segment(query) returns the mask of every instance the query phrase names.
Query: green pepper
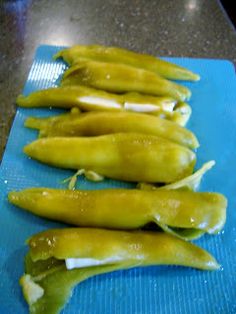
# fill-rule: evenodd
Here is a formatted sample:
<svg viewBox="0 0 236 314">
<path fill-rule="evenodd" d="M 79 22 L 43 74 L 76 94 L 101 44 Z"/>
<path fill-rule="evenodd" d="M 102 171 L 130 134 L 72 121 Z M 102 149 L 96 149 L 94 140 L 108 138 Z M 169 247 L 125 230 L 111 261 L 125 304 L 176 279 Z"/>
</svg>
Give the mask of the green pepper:
<svg viewBox="0 0 236 314">
<path fill-rule="evenodd" d="M 30 117 L 25 122 L 25 126 L 32 128 L 40 129 L 40 137 L 71 136 L 92 136 L 122 132 L 126 133 L 134 132 L 159 136 L 192 149 L 198 148 L 199 144 L 197 139 L 193 133 L 173 122 L 149 115 L 136 113 L 120 112 L 93 112 L 81 114 L 73 111 L 71 113 L 47 118 L 38 118 Z"/>
<path fill-rule="evenodd" d="M 117 93 L 132 92 L 137 92 L 159 96 L 164 96 L 171 97 L 179 101 L 184 101 L 190 98 L 191 94 L 190 90 L 188 88 L 167 80 L 149 71 L 122 64 L 112 63 L 107 63 L 92 61 L 81 59 L 78 64 L 75 65 L 70 68 L 64 73 L 61 83 L 63 86 L 82 85 Z"/>
<path fill-rule="evenodd" d="M 85 58 L 97 61 L 117 63 L 121 63 L 129 65 L 151 71 L 164 77 L 168 79 L 197 81 L 200 77 L 189 70 L 172 63 L 162 60 L 150 55 L 138 53 L 124 49 L 116 47 L 107 47 L 99 45 L 91 45 L 87 46 L 78 45 L 59 51 L 55 56 L 55 58 L 63 58 L 69 65 L 73 65 L 77 63 L 79 58 Z"/>
<path fill-rule="evenodd" d="M 187 228 L 189 232 L 197 230 L 211 234 L 215 234 L 223 228 L 225 222 L 227 201 L 223 195 L 215 193 L 194 192 L 188 191 L 161 190 L 149 191 L 145 190 L 113 189 L 84 191 L 80 190 L 73 191 L 42 188 L 31 188 L 17 192 L 10 192 L 8 198 L 11 203 L 35 214 L 43 217 L 85 227 L 95 227 L 119 229 L 135 229 L 143 227 L 149 223 L 153 222 L 162 228 L 166 225 L 169 228 L 173 228 L 172 233 L 174 234 L 176 228 L 180 228 L 184 230 L 177 230 L 176 235 L 185 239 L 190 239 L 185 236 Z"/>
<path fill-rule="evenodd" d="M 30 249 L 30 256 L 33 262 L 41 260 L 46 260 L 53 257 L 57 259 L 66 261 L 67 268 L 73 268 L 67 260 L 71 258 L 86 259 L 84 258 L 94 259 L 94 261 L 80 261 L 82 268 L 86 264 L 91 267 L 95 263 L 102 265 L 105 264 L 113 264 L 121 262 L 143 266 L 163 264 L 161 265 L 167 265 L 172 264 L 212 270 L 218 268 L 218 264 L 208 254 L 192 244 L 163 233 L 138 231 L 120 231 L 91 228 L 66 228 L 62 229 L 53 229 L 41 232 L 31 237 L 28 241 Z"/>
<path fill-rule="evenodd" d="M 56 314 L 60 311 L 71 295 L 71 291 L 75 285 L 88 278 L 97 274 L 139 266 L 160 265 L 178 265 L 197 268 L 204 270 L 214 270 L 220 268 L 215 259 L 209 253 L 198 247 L 188 242 L 184 241 L 163 233 L 145 232 L 130 232 L 98 229 L 74 228 L 66 229 L 54 229 L 42 232 L 31 237 L 28 241 L 30 250 L 26 257 L 25 270 L 26 273 L 21 277 L 20 282 L 25 298 L 29 305 L 31 314 Z"/>
<path fill-rule="evenodd" d="M 158 182 L 169 183 L 185 177 L 192 173 L 196 160 L 196 154 L 189 149 L 162 138 L 156 136 L 133 133 L 118 133 L 93 137 L 52 137 L 39 139 L 25 146 L 24 151 L 28 156 L 47 164 L 58 167 L 73 169 L 81 169 L 90 170 L 107 177 L 120 180 L 139 182 Z"/>
<path fill-rule="evenodd" d="M 147 95 L 143 95 L 138 93 L 112 94 L 104 91 L 82 86 L 66 86 L 64 87 L 52 88 L 36 91 L 27 96 L 19 95 L 16 101 L 18 106 L 25 107 L 50 107 L 69 108 L 76 107 L 81 110 L 86 111 L 127 111 L 145 113 L 150 114 L 170 120 L 184 126 L 187 122 L 191 114 L 191 107 L 185 103 L 177 103 L 174 99 L 166 97 L 158 97 Z"/>
</svg>

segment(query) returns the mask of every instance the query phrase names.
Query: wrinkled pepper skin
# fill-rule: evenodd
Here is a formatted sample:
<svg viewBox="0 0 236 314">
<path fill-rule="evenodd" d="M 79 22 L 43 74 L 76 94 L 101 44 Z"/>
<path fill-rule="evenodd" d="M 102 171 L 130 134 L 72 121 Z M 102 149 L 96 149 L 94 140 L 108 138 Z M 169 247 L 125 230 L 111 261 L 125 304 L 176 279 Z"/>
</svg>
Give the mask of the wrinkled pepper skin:
<svg viewBox="0 0 236 314">
<path fill-rule="evenodd" d="M 136 93 L 114 94 L 99 90 L 83 86 L 63 86 L 65 87 L 52 88 L 36 91 L 27 96 L 21 95 L 18 96 L 16 101 L 18 106 L 29 108 L 34 107 L 48 107 L 71 108 L 76 107 L 83 111 L 127 111 L 145 113 L 161 117 L 175 122 L 183 126 L 187 123 L 191 115 L 191 109 L 189 105 L 185 103 L 178 103 L 175 99 L 168 97 L 158 97 Z"/>
<path fill-rule="evenodd" d="M 173 182 L 192 174 L 196 159 L 196 154 L 187 148 L 156 136 L 146 135 L 135 133 L 117 133 L 93 137 L 52 137 L 39 139 L 25 146 L 24 151 L 27 155 L 39 161 L 53 166 L 71 169 L 82 169 L 94 171 L 100 175 L 111 178 L 120 180 L 138 182 L 159 182 L 168 183 Z"/>
<path fill-rule="evenodd" d="M 184 101 L 190 98 L 191 94 L 190 90 L 183 86 L 165 79 L 149 71 L 122 64 L 97 62 L 95 61 L 90 61 L 82 59 L 79 63 L 73 66 L 64 72 L 61 83 L 62 86 L 81 85 L 87 86 L 111 92 L 119 93 L 132 92 L 136 92 L 158 96 L 165 96 L 173 98 L 179 101 Z"/>
<path fill-rule="evenodd" d="M 42 217 L 60 221 L 75 225 L 86 227 L 95 227 L 119 229 L 135 229 L 140 228 L 151 222 L 155 222 L 157 225 L 164 224 L 170 227 L 198 229 L 211 234 L 219 232 L 223 227 L 225 222 L 227 201 L 223 195 L 215 193 L 166 190 L 152 191 L 120 189 L 91 190 L 89 191 L 77 190 L 73 191 L 69 190 L 61 190 L 42 188 L 31 188 L 22 191 L 9 193 L 8 198 L 11 203 Z"/>
<path fill-rule="evenodd" d="M 173 122 L 149 115 L 145 114 L 121 112 L 99 112 L 95 113 L 93 112 L 81 114 L 72 112 L 72 113 L 64 115 L 55 116 L 47 118 L 35 118 L 31 117 L 26 120 L 25 125 L 32 128 L 39 128 L 40 132 L 40 136 L 46 137 L 67 136 L 73 137 L 78 136 L 93 136 L 116 133 L 131 133 L 129 132 L 137 133 L 148 134 L 162 137 L 166 139 L 187 147 L 191 149 L 196 149 L 199 145 L 198 140 L 192 132 L 184 128 Z"/>
<path fill-rule="evenodd" d="M 124 49 L 116 47 L 109 47 L 98 45 L 91 45 L 87 46 L 78 45 L 59 51 L 55 56 L 55 58 L 61 58 L 70 65 L 73 65 L 77 63 L 78 59 L 83 58 L 104 62 L 121 63 L 129 65 L 151 71 L 164 77 L 168 79 L 179 80 L 183 80 L 196 81 L 200 79 L 199 75 L 195 74 L 189 70 L 172 63 L 162 60 L 150 55 L 142 54 Z"/>
<path fill-rule="evenodd" d="M 90 228 L 65 228 L 63 229 L 53 229 L 42 232 L 31 237 L 28 241 L 30 249 L 30 256 L 33 261 L 45 260 L 53 257 L 60 260 L 64 260 L 68 258 L 93 258 L 99 260 L 103 260 L 114 257 L 119 259 L 118 263 L 123 262 L 141 266 L 156 265 L 179 265 L 203 269 L 213 270 L 218 268 L 218 265 L 214 258 L 205 251 L 198 247 L 188 242 L 176 238 L 170 235 L 164 233 L 137 231 L 132 232 Z"/>
</svg>

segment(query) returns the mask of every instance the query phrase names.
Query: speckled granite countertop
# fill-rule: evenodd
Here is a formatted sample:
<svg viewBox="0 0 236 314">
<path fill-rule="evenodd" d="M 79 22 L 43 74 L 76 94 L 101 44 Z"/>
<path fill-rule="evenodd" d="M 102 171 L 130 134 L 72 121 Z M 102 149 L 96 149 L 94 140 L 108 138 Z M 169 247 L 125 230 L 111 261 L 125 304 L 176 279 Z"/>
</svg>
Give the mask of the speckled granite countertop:
<svg viewBox="0 0 236 314">
<path fill-rule="evenodd" d="M 1 0 L 0 5 L 0 62 L 1 66 L 0 77 L 0 161 L 2 155 L 15 111 L 15 99 L 22 89 L 32 62 L 35 50 L 40 44 L 61 45 L 71 45 L 77 43 L 85 44 L 98 43 L 106 45 L 116 45 L 147 53 L 163 56 L 184 56 L 206 58 L 218 58 L 229 59 L 236 63 L 236 33 L 219 1 L 215 0 L 98 0 L 53 0 L 49 1 L 41 0 L 11 0 L 7 1 Z"/>
</svg>

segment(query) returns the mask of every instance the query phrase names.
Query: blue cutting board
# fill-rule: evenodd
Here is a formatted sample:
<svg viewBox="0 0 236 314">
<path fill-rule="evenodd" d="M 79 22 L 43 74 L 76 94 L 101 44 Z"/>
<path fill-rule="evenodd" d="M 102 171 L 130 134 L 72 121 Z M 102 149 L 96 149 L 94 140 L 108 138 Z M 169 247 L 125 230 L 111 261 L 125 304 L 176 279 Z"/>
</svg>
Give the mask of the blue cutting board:
<svg viewBox="0 0 236 314">
<path fill-rule="evenodd" d="M 191 59 L 187 58 L 165 58 L 188 68 L 201 75 L 201 81 L 196 83 L 185 83 L 192 91 L 192 98 L 190 102 L 193 112 L 188 127 L 196 133 L 201 145 L 197 152 L 198 160 L 197 167 L 209 160 L 216 159 L 216 166 L 205 176 L 201 186 L 201 191 L 217 191 L 226 195 L 229 201 L 227 216 L 227 222 L 224 229 L 219 235 L 213 236 L 206 235 L 201 239 L 195 242 L 213 254 L 222 266 L 219 271 L 212 272 L 189 269 L 183 267 L 167 266 L 137 268 L 94 277 L 80 284 L 75 290 L 72 298 L 62 313 L 106 314 L 111 313 L 128 314 L 190 314 L 200 313 L 205 314 L 236 314 L 236 181 L 235 177 L 236 161 L 236 84 L 234 67 L 230 62 L 223 60 Z M 11 313 L 18 314 L 27 313 L 28 309 L 17 281 L 23 273 L 23 260 L 27 249 L 24 243 L 29 236 L 42 230 L 63 225 L 39 218 L 18 209 L 7 202 L 7 193 L 12 190 L 17 190 L 29 187 L 43 186 L 58 188 L 63 188 L 62 180 L 71 175 L 71 171 L 52 168 L 27 158 L 22 152 L 23 146 L 36 138 L 37 133 L 22 126 L 25 118 L 31 115 L 44 116 L 62 112 L 58 110 L 40 109 L 19 109 L 17 111 L 0 169 L 0 310 L 0 314 Z M 39 46 L 29 76 L 24 89 L 24 95 L 39 89 L 56 86 L 59 77 L 65 68 L 65 64 L 61 61 L 53 61 L 52 57 L 61 47 Z M 79 187 L 85 189 L 98 189 L 106 187 L 132 187 L 131 184 L 107 180 L 102 183 L 91 183 L 81 178 Z"/>
</svg>

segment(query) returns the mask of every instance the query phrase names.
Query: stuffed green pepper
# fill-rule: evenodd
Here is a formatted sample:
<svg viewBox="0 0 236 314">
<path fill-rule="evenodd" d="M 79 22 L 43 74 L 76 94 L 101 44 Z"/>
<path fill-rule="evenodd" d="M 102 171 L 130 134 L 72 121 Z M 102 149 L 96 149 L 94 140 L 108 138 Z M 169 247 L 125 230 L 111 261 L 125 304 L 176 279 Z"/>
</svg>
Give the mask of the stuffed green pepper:
<svg viewBox="0 0 236 314">
<path fill-rule="evenodd" d="M 26 300 L 29 305 L 31 314 L 58 314 L 69 298 L 75 285 L 88 278 L 95 275 L 116 270 L 129 268 L 138 266 L 161 265 L 178 265 L 195 268 L 203 270 L 214 270 L 220 268 L 215 259 L 207 252 L 197 246 L 164 233 L 142 232 L 138 231 L 134 232 L 107 230 L 101 229 L 72 228 L 68 229 L 54 229 L 42 232 L 33 236 L 28 240 L 29 252 L 25 261 L 25 274 L 21 277 L 20 282 Z"/>
<path fill-rule="evenodd" d="M 113 94 L 101 90 L 97 90 L 92 88 L 78 85 L 79 86 L 67 86 L 40 90 L 33 92 L 27 96 L 21 95 L 18 96 L 16 102 L 19 106 L 28 108 L 35 107 L 56 107 L 68 109 L 69 108 L 77 108 L 83 111 L 112 111 L 116 112 L 123 111 L 144 113 L 154 115 L 177 123 L 183 126 L 187 123 L 191 115 L 191 109 L 188 104 L 181 102 L 177 103 L 175 99 L 168 97 L 158 97 L 147 95 L 143 95 L 138 93 Z"/>
</svg>

